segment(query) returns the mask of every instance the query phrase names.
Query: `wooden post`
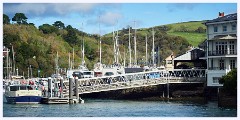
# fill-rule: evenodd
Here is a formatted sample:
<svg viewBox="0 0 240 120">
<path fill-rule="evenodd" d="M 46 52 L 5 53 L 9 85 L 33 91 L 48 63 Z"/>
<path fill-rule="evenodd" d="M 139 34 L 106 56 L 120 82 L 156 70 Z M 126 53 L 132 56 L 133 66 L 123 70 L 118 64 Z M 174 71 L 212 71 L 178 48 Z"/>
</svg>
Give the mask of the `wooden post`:
<svg viewBox="0 0 240 120">
<path fill-rule="evenodd" d="M 75 93 L 77 101 L 79 101 L 79 97 L 78 86 L 78 77 L 75 77 Z"/>
<path fill-rule="evenodd" d="M 63 78 L 61 76 L 60 83 L 60 90 L 61 88 L 60 92 L 60 96 L 62 99 L 63 95 Z"/>
<path fill-rule="evenodd" d="M 169 73 L 167 73 L 167 97 L 169 100 Z"/>
<path fill-rule="evenodd" d="M 72 92 L 73 85 L 72 80 L 73 82 L 73 78 L 72 75 L 69 79 L 69 103 L 72 104 L 73 102 L 73 92 L 72 94 L 73 90 Z"/>
<path fill-rule="evenodd" d="M 48 79 L 48 97 L 52 97 L 52 80 L 50 76 Z"/>
</svg>

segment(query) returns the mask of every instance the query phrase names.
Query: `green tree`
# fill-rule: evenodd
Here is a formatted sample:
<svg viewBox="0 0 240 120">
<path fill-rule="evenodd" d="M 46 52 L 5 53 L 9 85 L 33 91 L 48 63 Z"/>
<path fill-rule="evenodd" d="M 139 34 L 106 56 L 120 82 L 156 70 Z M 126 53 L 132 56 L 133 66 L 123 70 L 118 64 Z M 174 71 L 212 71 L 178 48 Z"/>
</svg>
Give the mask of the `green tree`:
<svg viewBox="0 0 240 120">
<path fill-rule="evenodd" d="M 32 23 L 27 24 L 29 25 L 36 26 L 34 25 L 36 24 Z"/>
<path fill-rule="evenodd" d="M 48 24 L 44 24 L 40 26 L 39 25 L 39 30 L 40 30 L 45 34 L 49 34 L 55 32 L 57 32 L 57 28 Z"/>
<path fill-rule="evenodd" d="M 72 27 L 73 26 L 69 25 L 66 27 L 66 29 L 68 33 L 62 37 L 68 42 L 68 43 L 73 45 L 74 44 L 75 45 L 77 41 L 77 37 L 76 32 Z"/>
<path fill-rule="evenodd" d="M 9 17 L 5 14 L 3 14 L 3 24 L 9 24 L 10 22 L 10 21 Z"/>
<path fill-rule="evenodd" d="M 231 95 L 236 95 L 237 93 L 237 69 L 235 69 L 231 70 L 227 75 L 222 76 L 222 77 L 219 81 L 219 83 L 223 84 L 223 88 L 225 92 L 229 93 Z"/>
<path fill-rule="evenodd" d="M 20 41 L 20 39 L 19 35 L 17 35 L 9 33 L 4 33 L 3 36 L 3 45 L 9 48 L 12 46 L 9 44 L 12 44 L 18 41 Z"/>
<path fill-rule="evenodd" d="M 204 27 L 199 27 L 194 31 L 200 33 L 204 33 L 205 31 L 206 30 L 202 28 Z"/>
<path fill-rule="evenodd" d="M 54 22 L 53 26 L 57 27 L 59 29 L 64 29 L 65 28 L 64 23 L 60 21 L 55 21 L 57 22 Z"/>
<path fill-rule="evenodd" d="M 27 19 L 28 19 L 25 15 L 24 13 L 16 13 L 14 17 L 13 16 L 12 21 L 15 21 L 19 24 L 27 24 Z"/>
</svg>

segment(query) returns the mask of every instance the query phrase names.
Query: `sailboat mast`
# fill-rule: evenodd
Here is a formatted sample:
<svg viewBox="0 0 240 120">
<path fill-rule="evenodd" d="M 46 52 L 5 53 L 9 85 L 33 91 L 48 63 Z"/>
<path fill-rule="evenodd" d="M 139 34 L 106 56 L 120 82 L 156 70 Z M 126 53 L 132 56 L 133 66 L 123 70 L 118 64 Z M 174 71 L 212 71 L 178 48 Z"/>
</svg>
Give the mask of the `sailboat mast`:
<svg viewBox="0 0 240 120">
<path fill-rule="evenodd" d="M 137 66 L 137 57 L 136 46 L 137 48 L 136 43 L 137 45 L 136 40 L 136 21 L 134 21 L 135 32 L 134 35 L 134 50 L 135 54 L 134 58 L 134 62 Z"/>
<path fill-rule="evenodd" d="M 113 34 L 112 40 L 113 38 L 114 47 L 113 45 L 114 49 L 113 51 L 114 53 L 114 62 L 116 62 L 116 51 L 115 38 L 115 32 L 113 28 L 113 32 L 112 36 Z"/>
<path fill-rule="evenodd" d="M 116 62 L 118 65 L 119 61 L 119 52 L 118 39 L 118 30 L 117 30 L 116 43 L 116 59 L 117 57 L 116 61 L 117 60 Z"/>
<path fill-rule="evenodd" d="M 124 49 L 124 64 L 123 62 L 124 68 L 126 64 L 126 60 L 125 51 L 125 46 Z"/>
<path fill-rule="evenodd" d="M 131 61 L 131 44 L 130 37 L 131 39 L 130 30 L 130 25 L 129 28 L 129 63 L 130 67 L 132 62 Z"/>
<path fill-rule="evenodd" d="M 13 65 L 13 75 L 15 75 L 15 60 L 14 53 L 13 44 L 12 46 L 12 50 L 13 62 L 12 61 Z"/>
<path fill-rule="evenodd" d="M 154 38 L 154 27 L 152 32 L 153 40 L 153 45 L 152 52 L 152 56 L 153 66 L 155 62 L 154 57 L 155 52 L 154 48 L 155 50 L 154 41 L 155 41 Z"/>
<path fill-rule="evenodd" d="M 73 70 L 74 68 L 74 47 L 73 49 L 73 56 L 72 65 Z"/>
<path fill-rule="evenodd" d="M 101 35 L 100 22 L 100 15 L 99 18 L 99 36 L 100 42 L 99 40 L 100 46 L 99 50 L 100 48 L 100 58 L 99 62 L 102 63 L 101 60 L 102 55 L 101 54 Z"/>
<path fill-rule="evenodd" d="M 8 61 L 9 57 L 8 59 L 9 55 L 8 56 L 9 52 L 9 49 L 7 47 L 7 59 L 6 57 L 7 65 L 7 79 L 9 79 L 9 59 Z"/>
<path fill-rule="evenodd" d="M 146 65 L 148 61 L 147 50 L 147 34 L 146 36 Z"/>
<path fill-rule="evenodd" d="M 68 60 L 69 64 L 69 69 L 71 69 L 72 68 L 71 63 L 71 56 L 69 51 L 69 62 Z"/>
<path fill-rule="evenodd" d="M 85 54 L 84 41 L 84 33 L 82 36 L 82 65 L 85 65 L 85 59 L 84 61 Z M 82 24 L 82 33 L 83 31 L 83 22 Z"/>
<path fill-rule="evenodd" d="M 58 76 L 58 52 L 57 50 L 57 55 L 56 59 L 55 63 L 56 61 L 56 73 Z"/>
</svg>

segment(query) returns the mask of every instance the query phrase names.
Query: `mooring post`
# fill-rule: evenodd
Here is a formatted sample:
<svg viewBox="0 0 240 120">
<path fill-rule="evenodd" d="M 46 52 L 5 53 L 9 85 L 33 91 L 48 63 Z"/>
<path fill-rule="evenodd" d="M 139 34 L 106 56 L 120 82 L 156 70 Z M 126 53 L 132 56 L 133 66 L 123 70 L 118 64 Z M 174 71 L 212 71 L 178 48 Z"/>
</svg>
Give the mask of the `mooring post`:
<svg viewBox="0 0 240 120">
<path fill-rule="evenodd" d="M 48 97 L 52 97 L 52 81 L 51 77 L 48 77 Z"/>
<path fill-rule="evenodd" d="M 60 81 L 60 98 L 64 97 L 63 96 L 63 78 L 61 76 Z"/>
<path fill-rule="evenodd" d="M 59 93 L 58 95 L 58 83 L 56 81 L 54 84 L 54 97 L 58 97 Z"/>
<path fill-rule="evenodd" d="M 73 92 L 72 94 L 73 90 L 72 92 L 73 85 L 72 81 L 73 83 L 73 79 L 72 75 L 69 79 L 69 103 L 72 104 L 73 102 Z"/>
<path fill-rule="evenodd" d="M 169 100 L 169 71 L 167 74 L 167 97 Z"/>
<path fill-rule="evenodd" d="M 78 77 L 75 77 L 75 93 L 77 101 L 78 102 L 79 101 L 79 97 L 78 86 Z"/>
</svg>

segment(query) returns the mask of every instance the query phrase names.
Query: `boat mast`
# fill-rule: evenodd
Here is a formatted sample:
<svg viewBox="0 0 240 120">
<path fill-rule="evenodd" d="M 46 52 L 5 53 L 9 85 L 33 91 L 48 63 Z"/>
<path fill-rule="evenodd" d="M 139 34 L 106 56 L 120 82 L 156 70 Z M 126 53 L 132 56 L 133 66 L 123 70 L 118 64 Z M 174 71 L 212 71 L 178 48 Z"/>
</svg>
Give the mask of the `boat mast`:
<svg viewBox="0 0 240 120">
<path fill-rule="evenodd" d="M 100 46 L 100 58 L 99 62 L 102 63 L 101 60 L 101 55 L 102 57 L 101 52 L 101 36 L 100 23 L 100 15 L 99 18 L 99 36 L 100 42 L 99 40 Z"/>
<path fill-rule="evenodd" d="M 84 42 L 84 35 L 83 37 L 84 33 L 82 36 L 82 65 L 85 66 L 85 60 L 84 59 L 85 55 Z M 82 24 L 82 33 L 83 31 L 83 22 Z"/>
<path fill-rule="evenodd" d="M 137 45 L 136 40 L 136 21 L 134 21 L 135 32 L 134 35 L 134 50 L 135 54 L 134 59 L 134 64 L 138 65 L 137 64 L 137 57 L 136 46 L 137 48 L 136 43 Z"/>
<path fill-rule="evenodd" d="M 58 52 L 57 50 L 57 55 L 56 59 L 55 63 L 56 61 L 56 73 L 58 78 Z"/>
<path fill-rule="evenodd" d="M 154 59 L 154 54 L 155 50 L 153 49 L 155 49 L 154 44 L 154 36 L 155 32 L 154 34 L 154 28 L 152 28 L 153 32 L 152 30 L 153 42 L 152 55 L 153 66 L 155 62 Z"/>
<path fill-rule="evenodd" d="M 124 49 L 124 64 L 123 62 L 124 68 L 126 64 L 126 60 L 125 51 L 125 46 Z"/>
<path fill-rule="evenodd" d="M 116 61 L 116 51 L 115 38 L 115 32 L 113 27 L 113 33 L 112 36 L 113 34 L 112 40 L 113 38 L 114 47 L 113 45 L 114 48 L 114 52 L 113 50 L 114 54 L 114 64 Z"/>
<path fill-rule="evenodd" d="M 117 60 L 116 62 L 118 65 L 119 61 L 119 51 L 118 38 L 118 30 L 117 30 L 116 43 L 116 59 L 117 57 L 116 61 Z"/>
<path fill-rule="evenodd" d="M 147 50 L 147 34 L 146 36 L 146 65 L 148 61 Z"/>
<path fill-rule="evenodd" d="M 73 53 L 72 57 L 73 55 L 72 65 L 72 69 L 74 69 L 74 47 L 73 49 Z"/>
<path fill-rule="evenodd" d="M 7 47 L 7 59 L 6 57 L 7 65 L 7 79 L 9 79 L 9 59 L 8 61 L 9 57 L 9 49 Z"/>
<path fill-rule="evenodd" d="M 71 56 L 69 51 L 69 69 L 70 71 L 72 67 L 71 60 Z"/>
<path fill-rule="evenodd" d="M 130 31 L 130 25 L 129 28 L 129 65 L 131 68 L 131 62 L 132 64 L 131 59 L 131 45 L 130 36 L 131 38 Z"/>
<path fill-rule="evenodd" d="M 13 62 L 13 75 L 15 75 L 15 60 L 14 53 L 13 44 L 12 46 L 12 50 Z"/>
</svg>

